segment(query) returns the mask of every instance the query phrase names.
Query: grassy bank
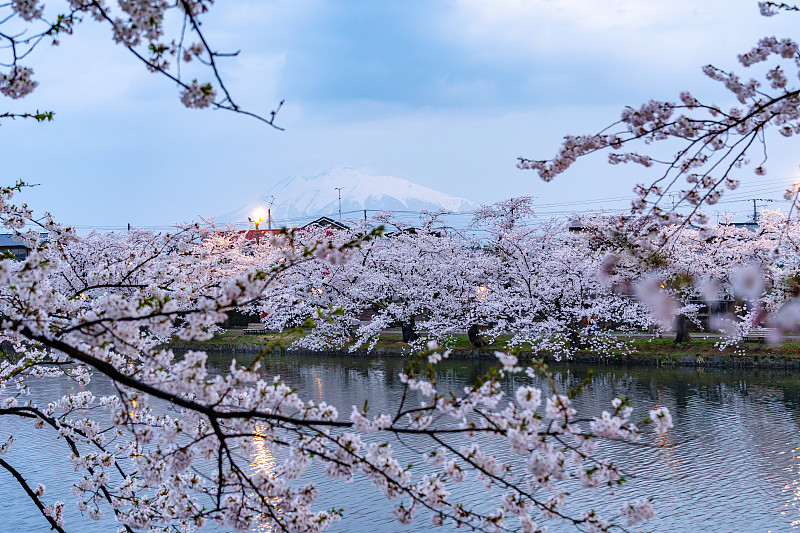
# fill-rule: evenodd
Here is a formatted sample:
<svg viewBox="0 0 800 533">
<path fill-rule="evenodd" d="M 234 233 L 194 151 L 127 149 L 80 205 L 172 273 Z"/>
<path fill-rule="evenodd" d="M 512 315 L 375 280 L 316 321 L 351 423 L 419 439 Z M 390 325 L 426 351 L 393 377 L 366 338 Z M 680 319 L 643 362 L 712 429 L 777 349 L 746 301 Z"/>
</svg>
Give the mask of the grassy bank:
<svg viewBox="0 0 800 533">
<path fill-rule="evenodd" d="M 665 361 L 675 357 L 708 359 L 720 357 L 739 358 L 800 359 L 800 339 L 789 339 L 778 345 L 754 342 L 745 342 L 720 349 L 719 344 L 722 339 L 717 337 L 705 338 L 695 333 L 690 344 L 675 345 L 670 338 L 636 337 L 618 337 L 630 350 L 631 354 L 640 354 L 657 357 Z M 244 334 L 240 331 L 233 330 L 216 336 L 211 340 L 200 343 L 192 343 L 192 347 L 265 347 L 271 344 L 280 343 L 285 347 L 289 347 L 303 335 L 297 332 L 285 333 L 272 332 L 261 334 Z M 492 351 L 508 349 L 507 338 L 497 339 L 493 344 L 477 349 L 472 346 L 466 335 L 456 335 L 448 345 L 454 352 L 492 355 Z M 389 354 L 394 352 L 398 355 L 408 353 L 409 345 L 403 341 L 400 331 L 382 333 L 374 350 L 375 354 Z M 337 351 L 347 352 L 352 346 L 332 348 Z M 627 357 L 626 350 L 611 356 Z M 531 346 L 522 346 L 523 353 L 530 351 Z M 593 350 L 579 350 L 579 352 L 590 354 Z M 365 348 L 359 348 L 357 352 L 364 352 Z"/>
</svg>

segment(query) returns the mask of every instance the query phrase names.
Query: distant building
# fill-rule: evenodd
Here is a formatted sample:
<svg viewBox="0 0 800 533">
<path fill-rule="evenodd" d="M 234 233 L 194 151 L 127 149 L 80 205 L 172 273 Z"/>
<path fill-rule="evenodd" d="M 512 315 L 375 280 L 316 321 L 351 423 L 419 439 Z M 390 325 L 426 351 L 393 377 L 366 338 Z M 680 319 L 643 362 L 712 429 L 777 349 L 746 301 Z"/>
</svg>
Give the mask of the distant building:
<svg viewBox="0 0 800 533">
<path fill-rule="evenodd" d="M 340 222 L 330 218 L 326 216 L 323 216 L 307 224 L 302 228 L 317 227 L 329 228 L 346 229 L 350 228 Z"/>
<path fill-rule="evenodd" d="M 390 237 L 403 234 L 409 234 L 416 235 L 419 228 L 411 227 L 400 228 L 394 231 L 389 231 L 384 233 L 385 236 Z"/>
<path fill-rule="evenodd" d="M 30 251 L 24 244 L 15 240 L 13 234 L 0 234 L 0 255 L 5 256 L 12 254 L 17 260 L 22 261 L 26 259 Z M 49 237 L 47 233 L 41 233 L 40 236 L 41 240 L 45 240 Z"/>
<path fill-rule="evenodd" d="M 577 231 L 582 231 L 584 230 L 584 226 L 580 218 L 573 218 L 569 220 L 568 229 L 570 231 L 579 232 Z"/>
</svg>

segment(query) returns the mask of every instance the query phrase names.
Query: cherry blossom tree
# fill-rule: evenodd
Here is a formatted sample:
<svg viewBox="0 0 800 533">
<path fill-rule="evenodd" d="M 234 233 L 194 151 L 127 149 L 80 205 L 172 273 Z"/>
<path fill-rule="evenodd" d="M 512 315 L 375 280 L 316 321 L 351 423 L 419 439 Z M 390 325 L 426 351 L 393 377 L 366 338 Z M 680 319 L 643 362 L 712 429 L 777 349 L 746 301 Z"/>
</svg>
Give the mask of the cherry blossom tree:
<svg viewBox="0 0 800 533">
<path fill-rule="evenodd" d="M 609 334 L 610 326 L 625 329 L 645 328 L 649 320 L 648 315 L 637 302 L 601 283 L 602 252 L 592 240 L 590 232 L 570 232 L 564 220 L 540 220 L 534 217 L 531 198 L 521 197 L 486 206 L 476 214 L 475 226 L 488 233 L 487 249 L 499 258 L 500 267 L 490 291 L 495 295 L 485 303 L 492 309 L 483 311 L 494 324 L 492 336 L 511 332 L 511 345 L 527 345 L 534 350 L 567 357 L 577 349 L 589 349 L 601 353 L 626 351 L 625 344 Z"/>
<path fill-rule="evenodd" d="M 782 335 L 797 330 L 797 248 L 793 243 L 797 241 L 797 220 L 779 212 L 765 212 L 758 226 L 751 230 L 724 223 L 714 227 L 712 232 L 685 231 L 675 235 L 663 253 L 671 258 L 664 266 L 665 278 L 683 279 L 683 298 L 706 302 L 709 313 L 709 325 L 712 330 L 721 330 L 729 335 L 728 343 L 739 341 L 753 330 L 766 326 L 772 330 L 774 341 L 778 341 Z"/>
<path fill-rule="evenodd" d="M 332 265 L 325 252 L 326 247 L 283 284 L 281 290 L 266 295 L 262 307 L 267 313 L 280 308 L 267 323 L 275 329 L 303 320 L 312 320 L 316 327 L 299 342 L 302 346 L 311 348 L 340 347 L 355 339 L 350 349 L 373 348 L 382 329 L 401 325 L 406 339 L 421 346 L 429 340 L 441 340 L 464 326 L 459 321 L 461 306 L 450 304 L 454 293 L 465 291 L 474 298 L 476 283 L 463 282 L 463 275 L 483 271 L 470 261 L 461 241 L 455 240 L 444 228 L 435 228 L 433 219 L 419 228 L 407 228 L 386 214 L 371 221 L 373 225 L 380 223 L 373 232 L 382 236 L 363 243 L 350 251 L 346 261 Z M 304 230 L 299 236 L 307 245 L 315 246 L 321 241 L 336 245 L 369 232 L 366 224 L 350 230 Z M 415 326 L 415 317 L 425 317 L 425 327 L 421 330 Z M 335 309 L 336 314 L 320 316 L 318 308 Z M 369 322 L 363 325 L 359 319 L 365 312 L 369 312 Z M 292 301 L 292 306 L 281 306 L 280 301 Z"/>
<path fill-rule="evenodd" d="M 650 219 L 634 217 L 622 220 L 604 216 L 588 217 L 581 220 L 582 228 L 592 247 L 605 255 L 598 271 L 601 284 L 611 288 L 613 292 L 639 300 L 647 311 L 651 323 L 665 329 L 676 328 L 678 343 L 686 340 L 681 331 L 692 321 L 698 328 L 727 334 L 723 346 L 739 342 L 753 330 L 768 327 L 772 340 L 777 342 L 783 334 L 797 331 L 797 221 L 791 215 L 765 211 L 758 226 L 750 228 L 738 227 L 726 220 L 719 224 L 698 229 L 685 228 L 680 225 L 666 226 Z M 708 315 L 708 321 L 701 320 L 701 312 Z"/>
</svg>

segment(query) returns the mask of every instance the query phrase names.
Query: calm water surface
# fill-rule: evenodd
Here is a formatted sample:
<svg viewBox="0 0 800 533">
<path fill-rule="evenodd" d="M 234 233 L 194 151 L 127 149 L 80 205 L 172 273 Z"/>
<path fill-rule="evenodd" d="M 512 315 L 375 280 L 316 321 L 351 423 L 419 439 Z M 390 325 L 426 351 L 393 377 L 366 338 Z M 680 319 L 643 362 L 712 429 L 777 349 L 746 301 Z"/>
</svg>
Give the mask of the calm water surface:
<svg viewBox="0 0 800 533">
<path fill-rule="evenodd" d="M 566 388 L 580 382 L 591 368 L 594 372 L 593 386 L 576 401 L 580 413 L 595 414 L 617 396 L 630 396 L 635 409 L 633 418 L 638 421 L 653 405 L 665 405 L 671 409 L 676 427 L 653 447 L 614 446 L 601 451 L 622 465 L 635 465 L 629 483 L 615 495 L 621 499 L 653 495 L 658 517 L 645 529 L 662 532 L 792 531 L 800 528 L 800 375 L 788 372 L 636 367 L 595 367 L 565 364 L 553 367 L 559 386 Z M 286 356 L 273 358 L 264 370 L 265 374 L 280 374 L 304 399 L 323 400 L 336 406 L 345 419 L 353 406 L 368 400 L 371 412 L 396 406 L 403 388 L 397 377 L 403 360 L 315 356 Z M 79 477 L 68 462 L 63 443 L 30 425 L 1 417 L 0 440 L 12 433 L 18 441 L 5 458 L 23 472 L 33 484 L 40 482 L 48 486 L 46 501 L 61 499 L 68 504 L 68 531 L 95 533 L 117 530 L 112 521 L 95 522 L 79 515 L 69 488 Z M 430 530 L 430 521 L 422 514 L 412 526 L 398 526 L 380 492 L 362 480 L 349 485 L 309 471 L 321 494 L 317 508 L 343 507 L 347 516 L 330 531 L 394 532 Z M 0 532 L 49 531 L 41 515 L 5 471 L 0 472 Z M 489 366 L 489 362 L 464 360 L 443 362 L 438 388 L 460 390 Z M 31 399 L 49 400 L 72 389 L 62 379 L 37 380 Z M 595 506 L 592 493 L 578 489 L 570 499 L 572 513 Z M 458 489 L 465 499 L 479 505 L 486 495 L 484 486 L 468 484 Z M 421 463 L 417 453 L 396 443 L 395 449 L 402 462 Z M 95 379 L 90 386 L 97 396 L 114 393 L 108 382 Z M 270 468 L 276 459 L 265 449 L 254 460 L 257 467 Z M 549 531 L 578 531 L 574 527 L 552 522 Z M 507 388 L 531 381 L 525 377 L 506 381 Z M 219 356 L 213 363 L 227 368 L 230 360 Z"/>
</svg>

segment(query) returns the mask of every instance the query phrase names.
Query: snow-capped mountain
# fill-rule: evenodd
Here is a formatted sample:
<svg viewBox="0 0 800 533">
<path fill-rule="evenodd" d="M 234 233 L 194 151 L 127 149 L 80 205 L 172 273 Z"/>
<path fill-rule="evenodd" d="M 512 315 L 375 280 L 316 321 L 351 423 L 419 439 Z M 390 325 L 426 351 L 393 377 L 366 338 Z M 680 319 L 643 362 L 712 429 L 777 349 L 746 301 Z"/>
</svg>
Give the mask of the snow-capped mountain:
<svg viewBox="0 0 800 533">
<path fill-rule="evenodd" d="M 343 219 L 361 219 L 366 208 L 369 217 L 377 210 L 404 212 L 432 211 L 442 209 L 453 212 L 469 211 L 479 207 L 477 203 L 463 198 L 451 196 L 397 177 L 371 175 L 351 167 L 337 167 L 310 178 L 291 176 L 280 181 L 259 199 L 218 218 L 221 222 L 244 222 L 257 208 L 267 209 L 272 198 L 271 212 L 274 226 L 297 224 L 323 216 L 338 218 L 339 206 L 339 192 L 341 192 L 341 210 Z"/>
</svg>

